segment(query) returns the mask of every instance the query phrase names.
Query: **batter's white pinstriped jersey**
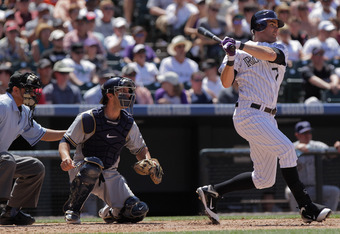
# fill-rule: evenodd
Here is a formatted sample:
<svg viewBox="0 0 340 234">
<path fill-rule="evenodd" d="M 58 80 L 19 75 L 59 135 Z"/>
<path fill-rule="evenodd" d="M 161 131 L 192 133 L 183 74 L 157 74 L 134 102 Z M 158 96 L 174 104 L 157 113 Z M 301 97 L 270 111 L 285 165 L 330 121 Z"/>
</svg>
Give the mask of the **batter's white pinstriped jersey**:
<svg viewBox="0 0 340 234">
<path fill-rule="evenodd" d="M 239 101 L 250 101 L 254 103 L 260 104 L 270 108 L 275 108 L 277 103 L 278 93 L 281 84 L 284 77 L 285 69 L 285 65 L 281 65 L 263 60 L 259 60 L 246 52 L 238 49 L 236 52 L 234 69 L 237 71 L 236 81 L 238 82 L 239 90 Z M 275 43 L 258 42 L 248 41 L 247 44 L 261 45 L 279 49 L 284 52 L 286 64 L 287 64 L 288 52 L 287 48 L 284 45 Z M 226 65 L 228 58 L 226 55 L 219 69 L 220 73 Z"/>
<path fill-rule="evenodd" d="M 282 168 L 296 167 L 297 163 L 297 158 L 293 144 L 278 128 L 277 123 L 273 115 L 263 111 L 265 107 L 272 108 L 276 108 L 277 99 L 279 88 L 284 76 L 286 66 L 258 59 L 243 51 L 237 50 L 234 68 L 237 71 L 236 80 L 239 86 L 239 95 L 238 106 L 235 110 L 233 117 L 234 126 L 239 135 L 248 141 L 250 146 L 250 156 L 253 162 L 253 168 L 252 177 L 255 187 L 259 189 L 267 188 L 273 186 L 276 178 L 277 160 L 279 159 L 281 169 Z M 288 52 L 285 46 L 275 43 L 254 42 L 250 41 L 246 43 L 270 47 L 279 49 L 284 53 L 286 64 L 287 62 Z M 226 65 L 228 57 L 226 56 L 220 68 L 221 72 Z M 252 102 L 261 105 L 261 109 L 251 108 Z"/>
</svg>

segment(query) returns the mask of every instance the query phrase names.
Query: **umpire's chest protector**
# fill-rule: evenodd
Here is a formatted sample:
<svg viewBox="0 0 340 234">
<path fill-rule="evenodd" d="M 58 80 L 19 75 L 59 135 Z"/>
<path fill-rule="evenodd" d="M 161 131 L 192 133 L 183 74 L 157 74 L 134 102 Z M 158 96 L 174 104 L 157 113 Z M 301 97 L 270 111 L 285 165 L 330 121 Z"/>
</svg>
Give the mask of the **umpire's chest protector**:
<svg viewBox="0 0 340 234">
<path fill-rule="evenodd" d="M 90 157 L 94 156 L 100 158 L 103 163 L 105 168 L 108 168 L 115 164 L 120 154 L 120 153 L 126 142 L 126 138 L 133 125 L 134 120 L 131 115 L 124 110 L 121 111 L 120 119 L 117 122 L 109 120 L 104 116 L 104 112 L 103 108 L 92 110 L 93 116 L 89 114 L 84 114 L 82 118 L 85 133 L 90 133 L 94 131 L 94 133 L 87 141 L 83 143 L 83 147 L 82 152 L 85 157 Z"/>
</svg>

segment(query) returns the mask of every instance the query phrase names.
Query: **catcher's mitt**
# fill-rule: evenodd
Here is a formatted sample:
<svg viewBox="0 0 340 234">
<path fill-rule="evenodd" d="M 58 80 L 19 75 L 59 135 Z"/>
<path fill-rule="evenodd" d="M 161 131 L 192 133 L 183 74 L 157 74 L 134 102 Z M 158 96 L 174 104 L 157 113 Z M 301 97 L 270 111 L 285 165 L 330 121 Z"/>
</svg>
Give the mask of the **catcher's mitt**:
<svg viewBox="0 0 340 234">
<path fill-rule="evenodd" d="M 141 175 L 150 175 L 150 177 L 155 184 L 157 184 L 161 183 L 163 174 L 163 170 L 159 163 L 157 159 L 153 158 L 149 159 L 144 159 L 139 161 L 135 163 L 133 167 L 136 172 L 137 173 Z"/>
</svg>

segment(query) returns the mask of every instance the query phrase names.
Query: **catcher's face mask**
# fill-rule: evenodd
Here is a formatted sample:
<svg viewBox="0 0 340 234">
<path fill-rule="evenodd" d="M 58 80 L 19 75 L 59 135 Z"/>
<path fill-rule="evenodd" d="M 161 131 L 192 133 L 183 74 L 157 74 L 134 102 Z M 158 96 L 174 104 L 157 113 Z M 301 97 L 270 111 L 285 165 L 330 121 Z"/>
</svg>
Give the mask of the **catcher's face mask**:
<svg viewBox="0 0 340 234">
<path fill-rule="evenodd" d="M 127 86 L 116 86 L 114 89 L 114 93 L 117 98 L 118 98 L 120 106 L 125 109 L 128 108 L 132 108 L 133 105 L 135 101 L 135 87 Z"/>
</svg>

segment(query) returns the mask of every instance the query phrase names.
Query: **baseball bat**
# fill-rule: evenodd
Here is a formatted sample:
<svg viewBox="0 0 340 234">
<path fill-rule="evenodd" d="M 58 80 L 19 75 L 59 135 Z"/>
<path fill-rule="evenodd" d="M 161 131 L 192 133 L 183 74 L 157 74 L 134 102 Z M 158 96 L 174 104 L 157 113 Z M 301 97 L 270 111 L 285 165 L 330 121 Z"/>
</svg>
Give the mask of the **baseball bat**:
<svg viewBox="0 0 340 234">
<path fill-rule="evenodd" d="M 222 42 L 222 40 L 217 36 L 205 28 L 203 27 L 199 27 L 198 29 L 198 33 L 206 37 L 214 40 L 218 42 Z"/>
<path fill-rule="evenodd" d="M 198 29 L 198 33 L 206 37 L 214 40 L 220 43 L 222 42 L 222 39 L 221 39 L 210 31 L 203 27 L 199 27 Z M 237 48 L 233 48 L 234 50 Z"/>
</svg>

